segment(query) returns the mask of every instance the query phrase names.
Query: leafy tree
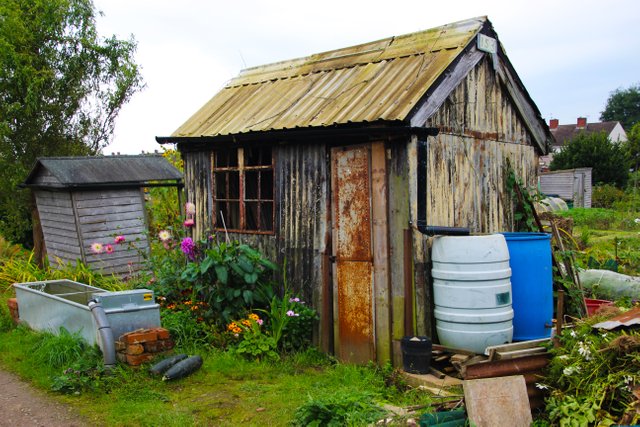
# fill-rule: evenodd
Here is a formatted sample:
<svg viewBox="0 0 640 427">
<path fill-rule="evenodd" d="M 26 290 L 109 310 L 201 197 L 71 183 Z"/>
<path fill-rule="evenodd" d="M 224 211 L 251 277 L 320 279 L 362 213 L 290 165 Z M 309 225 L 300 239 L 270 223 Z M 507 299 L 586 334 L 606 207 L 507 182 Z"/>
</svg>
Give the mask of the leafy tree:
<svg viewBox="0 0 640 427">
<path fill-rule="evenodd" d="M 631 129 L 634 124 L 640 122 L 640 84 L 635 84 L 626 89 L 618 89 L 611 93 L 607 101 L 604 111 L 601 112 L 600 120 L 605 121 L 619 121 L 625 130 Z"/>
<path fill-rule="evenodd" d="M 1 0 L 0 5 L 0 233 L 12 241 L 27 242 L 30 228 L 30 207 L 29 192 L 16 188 L 23 181 L 38 157 L 50 156 L 98 154 L 108 143 L 113 133 L 114 121 L 122 106 L 143 86 L 138 67 L 133 58 L 136 47 L 135 41 L 98 37 L 95 24 L 96 13 L 91 0 Z"/>
<path fill-rule="evenodd" d="M 613 184 L 622 188 L 628 179 L 628 162 L 622 146 L 611 142 L 605 132 L 595 133 L 582 132 L 567 142 L 559 153 L 555 154 L 550 165 L 550 170 L 557 170 L 587 167 L 592 167 L 592 180 L 594 184 Z"/>
<path fill-rule="evenodd" d="M 624 148 L 630 164 L 634 171 L 640 170 L 640 122 L 637 122 L 627 133 L 628 140 L 624 144 Z"/>
</svg>

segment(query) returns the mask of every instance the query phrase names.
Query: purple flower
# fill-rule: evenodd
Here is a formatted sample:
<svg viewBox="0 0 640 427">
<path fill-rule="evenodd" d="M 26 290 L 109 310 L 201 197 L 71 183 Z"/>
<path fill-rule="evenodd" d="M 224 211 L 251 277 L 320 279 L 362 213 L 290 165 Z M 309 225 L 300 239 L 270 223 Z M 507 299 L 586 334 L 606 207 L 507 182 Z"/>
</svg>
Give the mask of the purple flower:
<svg viewBox="0 0 640 427">
<path fill-rule="evenodd" d="M 183 224 L 185 228 L 186 227 L 193 227 L 195 223 L 193 219 L 191 218 L 189 218 L 185 220 Z"/>
<path fill-rule="evenodd" d="M 288 310 L 290 311 L 287 311 L 286 315 L 290 317 L 299 316 L 299 314 L 294 312 L 293 310 Z"/>
<path fill-rule="evenodd" d="M 181 249 L 183 253 L 187 256 L 189 260 L 194 260 L 195 258 L 195 244 L 191 238 L 190 237 L 186 237 L 182 240 L 181 245 Z"/>
</svg>

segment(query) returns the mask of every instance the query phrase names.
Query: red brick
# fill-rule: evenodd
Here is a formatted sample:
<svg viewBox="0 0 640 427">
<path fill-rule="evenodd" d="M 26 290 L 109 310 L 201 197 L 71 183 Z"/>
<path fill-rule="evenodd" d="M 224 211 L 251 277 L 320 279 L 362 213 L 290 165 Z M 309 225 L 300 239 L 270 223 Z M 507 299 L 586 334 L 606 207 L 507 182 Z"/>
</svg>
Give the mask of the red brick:
<svg viewBox="0 0 640 427">
<path fill-rule="evenodd" d="M 17 309 L 18 307 L 17 299 L 15 298 L 9 298 L 7 301 L 7 306 L 11 309 Z"/>
<path fill-rule="evenodd" d="M 143 331 L 126 334 L 125 342 L 128 344 L 143 343 L 157 340 L 157 332 L 149 330 L 143 330 Z"/>
<path fill-rule="evenodd" d="M 117 340 L 116 339 L 115 344 L 116 351 L 124 351 L 126 348 L 126 343 L 122 341 Z"/>
<path fill-rule="evenodd" d="M 158 335 L 158 339 L 161 340 L 165 340 L 170 338 L 170 333 L 167 329 L 159 327 L 158 328 L 151 329 L 155 331 L 156 331 Z"/>
<path fill-rule="evenodd" d="M 128 354 L 126 355 L 127 363 L 128 364 L 132 366 L 137 366 L 152 359 L 154 355 L 147 353 L 141 353 L 143 354 L 135 355 L 130 355 Z"/>
<path fill-rule="evenodd" d="M 143 347 L 143 344 L 128 344 L 126 347 L 126 353 L 129 355 L 138 355 L 144 353 L 145 349 L 145 347 Z"/>
<path fill-rule="evenodd" d="M 153 342 L 148 342 L 143 344 L 146 351 L 152 353 L 157 353 L 165 351 L 172 349 L 175 345 L 173 341 L 169 339 L 167 340 L 160 340 Z"/>
</svg>

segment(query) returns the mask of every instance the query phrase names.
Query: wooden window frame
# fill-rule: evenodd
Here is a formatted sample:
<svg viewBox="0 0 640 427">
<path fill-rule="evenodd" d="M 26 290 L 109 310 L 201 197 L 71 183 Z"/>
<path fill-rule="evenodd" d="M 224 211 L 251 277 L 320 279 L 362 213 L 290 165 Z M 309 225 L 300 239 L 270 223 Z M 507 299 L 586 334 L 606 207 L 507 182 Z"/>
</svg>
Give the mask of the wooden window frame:
<svg viewBox="0 0 640 427">
<path fill-rule="evenodd" d="M 236 201 L 239 205 L 239 222 L 240 226 L 237 228 L 229 228 L 228 220 L 225 216 L 226 231 L 230 232 L 248 234 L 258 234 L 271 235 L 275 234 L 275 163 L 273 149 L 270 148 L 271 163 L 267 165 L 245 165 L 245 150 L 251 147 L 238 147 L 212 151 L 211 159 L 212 170 L 211 177 L 214 212 L 212 216 L 213 228 L 217 231 L 224 231 L 225 227 L 221 224 L 218 224 L 218 217 L 219 213 L 218 204 L 218 200 L 223 201 L 228 203 Z M 239 193 L 237 199 L 229 198 L 229 187 L 228 183 L 225 191 L 227 198 L 223 199 L 217 199 L 216 172 L 237 172 L 239 179 Z M 262 198 L 261 173 L 257 173 L 258 181 L 254 183 L 256 190 L 256 198 L 247 199 L 246 191 L 247 177 L 247 172 L 261 172 L 264 171 L 271 171 L 272 178 L 271 181 L 271 199 Z M 256 203 L 258 212 L 256 220 L 259 229 L 261 221 L 261 211 L 263 204 L 270 203 L 271 207 L 271 230 L 250 229 L 247 225 L 247 203 Z M 226 151 L 237 152 L 237 165 L 233 166 L 216 167 L 216 157 L 217 153 Z"/>
</svg>

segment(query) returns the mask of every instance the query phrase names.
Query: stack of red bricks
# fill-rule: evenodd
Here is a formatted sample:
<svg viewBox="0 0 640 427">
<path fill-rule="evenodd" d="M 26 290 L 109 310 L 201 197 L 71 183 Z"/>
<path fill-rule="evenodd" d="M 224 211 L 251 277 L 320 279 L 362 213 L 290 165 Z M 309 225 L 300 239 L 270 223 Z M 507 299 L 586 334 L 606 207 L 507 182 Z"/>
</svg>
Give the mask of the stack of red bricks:
<svg viewBox="0 0 640 427">
<path fill-rule="evenodd" d="M 173 349 L 175 344 L 171 338 L 168 330 L 164 328 L 159 327 L 151 329 L 139 329 L 122 335 L 116 342 L 117 360 L 132 366 L 137 366 L 154 358 L 154 357 Z"/>
<path fill-rule="evenodd" d="M 15 298 L 9 298 L 7 301 L 7 305 L 9 309 L 11 317 L 16 325 L 19 321 L 19 315 L 17 299 Z"/>
</svg>

